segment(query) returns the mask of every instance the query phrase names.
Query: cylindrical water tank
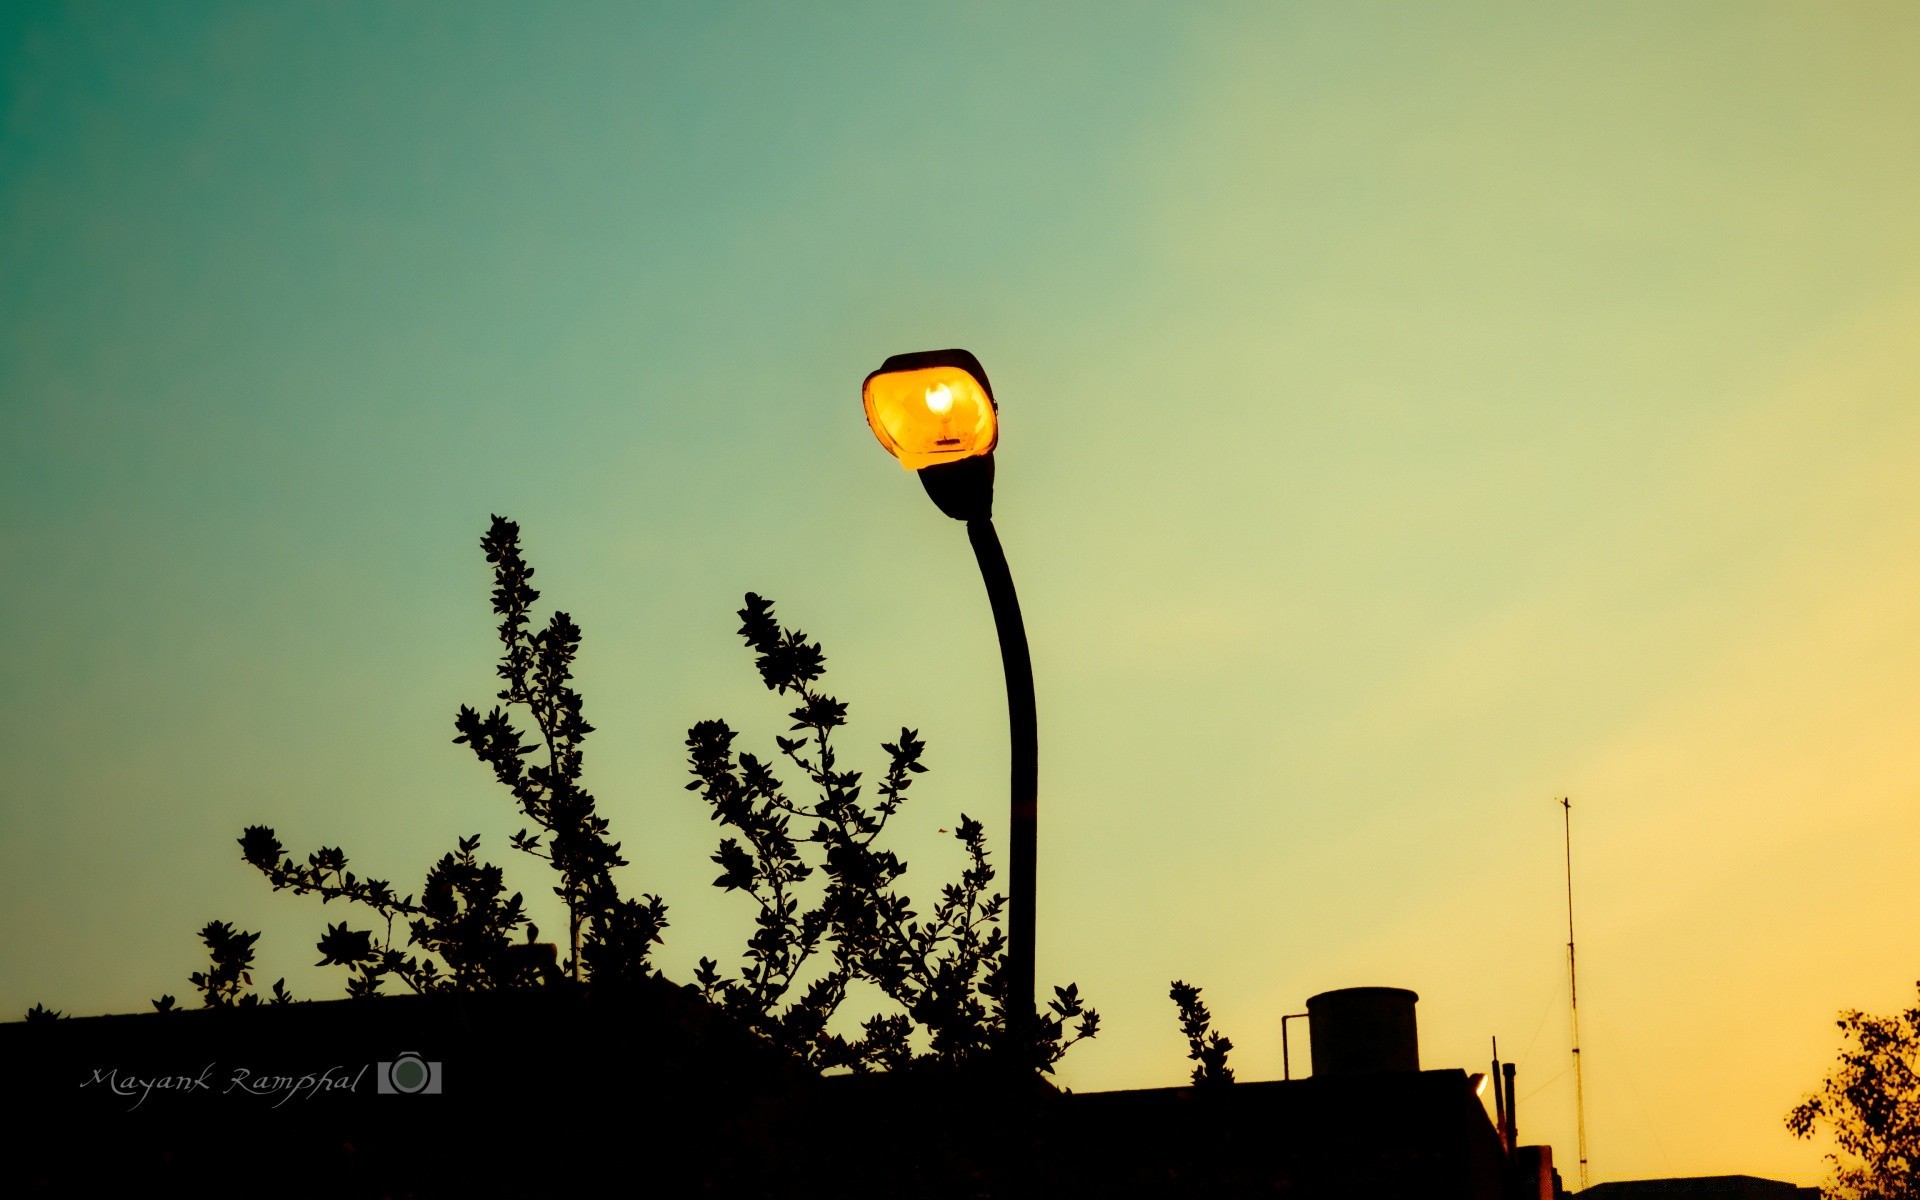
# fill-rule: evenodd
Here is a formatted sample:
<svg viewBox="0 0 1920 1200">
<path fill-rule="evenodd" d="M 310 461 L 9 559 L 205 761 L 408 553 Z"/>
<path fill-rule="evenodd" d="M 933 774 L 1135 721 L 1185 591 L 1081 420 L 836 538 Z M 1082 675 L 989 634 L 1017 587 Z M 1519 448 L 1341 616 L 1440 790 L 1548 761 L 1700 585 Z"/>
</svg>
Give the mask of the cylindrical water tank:
<svg viewBox="0 0 1920 1200">
<path fill-rule="evenodd" d="M 1395 1071 L 1416 1072 L 1420 1069 L 1415 1011 L 1418 996 L 1410 990 L 1386 987 L 1355 987 L 1321 993 L 1307 1000 L 1313 1075 L 1318 1076 L 1340 1076 Z"/>
</svg>

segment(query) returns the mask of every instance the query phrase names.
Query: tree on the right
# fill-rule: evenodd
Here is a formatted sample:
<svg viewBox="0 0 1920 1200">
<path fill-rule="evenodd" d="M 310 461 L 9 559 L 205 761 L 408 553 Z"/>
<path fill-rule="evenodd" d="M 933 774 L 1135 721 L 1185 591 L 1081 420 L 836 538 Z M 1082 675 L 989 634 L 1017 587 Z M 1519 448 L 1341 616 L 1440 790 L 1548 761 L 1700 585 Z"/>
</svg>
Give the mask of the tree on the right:
<svg viewBox="0 0 1920 1200">
<path fill-rule="evenodd" d="M 1822 1125 L 1829 1127 L 1838 1152 L 1828 1156 L 1834 1170 L 1823 1194 L 1848 1200 L 1920 1200 L 1920 1005 L 1883 1018 L 1852 1010 L 1842 1013 L 1836 1024 L 1844 1036 L 1839 1062 L 1820 1090 L 1790 1111 L 1785 1121 L 1795 1137 L 1808 1138 Z"/>
</svg>

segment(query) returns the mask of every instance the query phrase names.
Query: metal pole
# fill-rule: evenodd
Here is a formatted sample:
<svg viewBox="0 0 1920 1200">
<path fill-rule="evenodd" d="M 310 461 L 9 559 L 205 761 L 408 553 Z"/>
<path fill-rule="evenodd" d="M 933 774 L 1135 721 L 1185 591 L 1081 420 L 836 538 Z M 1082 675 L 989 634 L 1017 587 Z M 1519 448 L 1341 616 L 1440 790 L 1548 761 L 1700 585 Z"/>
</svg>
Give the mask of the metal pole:
<svg viewBox="0 0 1920 1200">
<path fill-rule="evenodd" d="M 1008 1024 L 1014 1045 L 1023 1055 L 1035 1031 L 1035 903 L 1037 840 L 1037 719 L 1031 659 L 1017 596 L 1001 544 L 990 517 L 967 521 L 968 534 L 983 577 L 999 639 L 1008 701 L 1010 736 L 1011 835 L 1008 884 L 1009 904 L 1009 933 L 1007 953 Z"/>
<path fill-rule="evenodd" d="M 1290 1050 L 1288 1038 L 1288 1023 L 1290 1020 L 1308 1017 L 1307 1013 L 1282 1015 L 1283 1062 L 1283 1080 L 1290 1080 Z"/>
<path fill-rule="evenodd" d="M 1570 798 L 1564 797 L 1559 800 L 1563 808 L 1565 839 L 1569 940 L 1567 944 L 1568 951 L 1570 994 L 1570 1019 L 1576 1107 L 1577 1150 L 1581 1190 L 1587 1189 L 1589 1176 L 1587 1142 L 1584 1121 L 1584 1093 L 1578 1017 L 1571 854 Z"/>
</svg>

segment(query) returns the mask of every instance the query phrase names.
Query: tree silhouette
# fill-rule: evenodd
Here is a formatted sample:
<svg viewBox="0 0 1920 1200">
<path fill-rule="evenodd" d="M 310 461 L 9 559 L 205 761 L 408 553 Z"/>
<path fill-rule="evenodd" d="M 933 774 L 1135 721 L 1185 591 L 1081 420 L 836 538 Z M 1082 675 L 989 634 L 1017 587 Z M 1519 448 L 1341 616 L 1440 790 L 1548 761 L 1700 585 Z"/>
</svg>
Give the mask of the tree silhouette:
<svg viewBox="0 0 1920 1200">
<path fill-rule="evenodd" d="M 582 743 L 593 727 L 584 719 L 581 696 L 569 684 L 582 633 L 567 613 L 556 611 L 539 633 L 529 630 L 530 607 L 540 596 L 529 584 L 534 572 L 520 553 L 518 524 L 495 515 L 481 545 L 496 575 L 492 601 L 504 654 L 495 670 L 505 684 L 496 699 L 523 708 L 532 719 L 540 743 L 529 743 L 501 706 L 483 715 L 463 705 L 456 716 L 457 743 L 465 743 L 510 791 L 523 814 L 541 833 L 524 828 L 512 836 L 512 847 L 546 860 L 561 878 L 554 890 L 568 908 L 570 955 L 563 969 L 576 982 L 589 975 L 608 982 L 646 977 L 651 951 L 666 926 L 666 905 L 656 896 L 622 899 L 610 872 L 626 863 L 618 843 L 607 840 L 608 822 L 598 814 L 594 797 L 580 786 Z M 543 749 L 545 759 L 530 765 L 523 761 Z"/>
<path fill-rule="evenodd" d="M 492 602 L 503 652 L 495 670 L 505 684 L 487 714 L 462 705 L 455 716 L 456 744 L 466 744 L 508 789 L 531 826 L 513 834 L 511 845 L 554 866 L 569 919 L 569 956 L 563 965 L 526 916 L 522 894 L 506 895 L 502 868 L 478 859 L 479 835 L 465 838 L 429 870 L 418 901 L 381 879 L 355 876 L 339 847 L 322 847 L 301 864 L 289 856 L 270 826 L 248 826 L 240 840 L 242 854 L 275 888 L 360 904 L 381 918 L 381 931 L 352 928 L 346 921 L 330 926 L 318 943 L 320 964 L 347 968 L 349 997 L 377 995 L 389 975 L 416 992 L 492 989 L 591 978 L 607 984 L 646 977 L 652 948 L 666 924 L 666 907 L 658 897 L 622 898 L 610 872 L 626 863 L 590 793 L 580 786 L 582 743 L 593 727 L 584 720 L 581 695 L 569 685 L 581 633 L 566 612 L 555 612 L 541 631 L 530 630 L 531 607 L 540 597 L 520 548 L 518 524 L 495 515 L 480 544 L 495 575 Z M 529 741 L 510 717 L 515 706 L 528 713 L 539 741 Z M 395 922 L 408 932 L 405 944 L 396 943 Z"/>
<path fill-rule="evenodd" d="M 994 878 L 981 823 L 961 813 L 955 829 L 969 863 L 924 920 L 898 885 L 908 864 L 877 843 L 924 767 L 924 741 L 909 727 L 881 748 L 889 758 L 870 805 L 862 800 L 861 772 L 842 769 L 832 738 L 846 719 L 847 705 L 817 687 L 825 671 L 825 651 L 802 631 L 779 626 L 772 602 L 749 592 L 738 630 L 770 692 L 793 697 L 791 736 L 775 737 L 778 752 L 808 782 L 808 798 L 792 798 L 764 760 L 732 748 L 737 734 L 723 721 L 701 721 L 688 734 L 689 790 L 701 792 L 714 820 L 739 835 L 723 837 L 712 859 L 722 870 L 714 886 L 747 894 L 757 905 L 757 926 L 736 979 L 723 978 L 712 959 L 701 960 L 696 981 L 705 995 L 771 1038 L 823 1067 L 894 1070 L 914 1062 L 958 1067 L 1004 1051 L 1020 1064 L 1049 1071 L 1071 1044 L 1096 1035 L 1099 1015 L 1081 1002 L 1074 984 L 1058 989 L 1029 1046 L 1008 1046 L 1003 895 L 987 892 Z M 828 1034 L 825 1028 L 856 978 L 871 980 L 902 1011 L 867 1018 L 857 1039 Z M 829 959 L 796 1000 L 786 1002 L 809 962 L 824 951 Z M 825 878 L 803 909 L 801 895 L 816 874 Z"/>
<path fill-rule="evenodd" d="M 691 783 L 727 832 L 712 857 L 721 870 L 714 886 L 751 897 L 759 912 L 735 977 L 724 977 L 715 959 L 702 958 L 691 987 L 743 1025 L 816 1066 L 863 1072 L 917 1066 L 958 1067 L 988 1060 L 1049 1072 L 1071 1045 L 1096 1035 L 1099 1019 L 1071 984 L 1058 988 L 1023 1046 L 1009 1043 L 1002 913 L 982 824 L 962 813 L 955 826 L 967 865 L 923 917 L 902 888 L 907 864 L 878 841 L 921 773 L 925 744 L 911 728 L 882 746 L 889 763 L 865 800 L 860 773 L 842 768 L 832 738 L 848 706 L 820 690 L 825 653 L 800 630 L 780 628 L 770 601 L 749 593 L 739 630 L 769 691 L 794 697 L 791 734 L 776 739 L 780 756 L 806 780 L 807 797 L 791 799 L 765 760 L 733 750 L 736 734 L 723 721 L 701 721 L 687 735 Z M 370 910 L 379 921 L 374 929 L 330 922 L 316 944 L 320 963 L 345 968 L 349 998 L 378 996 L 389 976 L 416 993 L 632 982 L 652 976 L 651 952 L 668 923 L 659 896 L 622 897 L 612 873 L 627 862 L 581 778 L 583 739 L 593 731 L 571 679 L 582 633 L 565 611 L 534 628 L 531 608 L 539 600 L 514 522 L 495 515 L 480 543 L 493 572 L 492 609 L 498 619 L 500 702 L 484 713 L 461 705 L 453 738 L 493 771 L 527 821 L 509 844 L 551 865 L 568 917 L 567 956 L 539 940 L 520 893 L 507 894 L 503 870 L 478 858 L 479 836 L 465 837 L 429 870 L 418 897 L 352 871 L 343 849 L 325 846 L 296 861 L 269 825 L 248 826 L 238 840 L 242 855 L 273 887 Z M 210 1008 L 260 1004 L 250 991 L 256 934 L 215 921 L 200 932 L 212 962 L 190 978 Z M 854 1038 L 827 1032 L 852 983 L 863 978 L 877 986 L 899 1011 L 869 1015 Z M 176 1007 L 170 994 L 152 1002 L 163 1013 Z M 270 1002 L 290 1001 L 281 980 Z M 36 1005 L 32 1021 L 57 1017 Z"/>
<path fill-rule="evenodd" d="M 1920 1200 L 1920 1005 L 1884 1018 L 1848 1009 L 1836 1022 L 1844 1041 L 1837 1066 L 1821 1089 L 1790 1111 L 1785 1122 L 1795 1137 L 1809 1138 L 1820 1125 L 1829 1127 L 1840 1153 L 1827 1155 L 1835 1171 L 1823 1194 L 1855 1200 Z"/>
</svg>

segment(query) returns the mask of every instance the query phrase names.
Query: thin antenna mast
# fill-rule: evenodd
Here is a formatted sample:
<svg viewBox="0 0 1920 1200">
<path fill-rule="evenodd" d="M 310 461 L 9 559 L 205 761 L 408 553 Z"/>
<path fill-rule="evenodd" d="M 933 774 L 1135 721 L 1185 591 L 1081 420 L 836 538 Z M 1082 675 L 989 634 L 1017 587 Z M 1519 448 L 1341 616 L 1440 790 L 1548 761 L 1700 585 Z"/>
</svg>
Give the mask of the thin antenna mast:
<svg viewBox="0 0 1920 1200">
<path fill-rule="evenodd" d="M 1578 1015 L 1571 856 L 1570 798 L 1564 797 L 1560 799 L 1564 816 L 1569 941 L 1567 945 L 1569 970 L 1572 1055 L 1575 1087 L 1577 1143 L 1581 1191 L 1588 1188 L 1588 1160 L 1584 1113 L 1584 1098 Z"/>
</svg>

